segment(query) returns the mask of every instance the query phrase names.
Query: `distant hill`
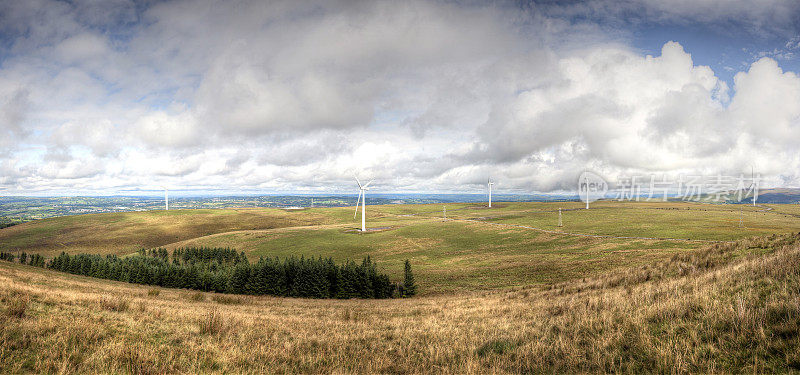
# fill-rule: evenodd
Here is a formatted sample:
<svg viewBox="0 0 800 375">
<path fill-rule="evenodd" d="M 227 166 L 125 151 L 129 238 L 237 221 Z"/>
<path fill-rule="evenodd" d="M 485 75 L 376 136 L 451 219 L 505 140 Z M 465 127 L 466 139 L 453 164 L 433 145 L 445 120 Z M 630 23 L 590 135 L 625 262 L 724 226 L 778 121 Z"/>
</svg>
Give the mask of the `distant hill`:
<svg viewBox="0 0 800 375">
<path fill-rule="evenodd" d="M 0 197 L 0 227 L 5 223 L 11 224 L 34 220 L 73 215 L 161 210 L 164 205 L 163 198 L 159 196 L 116 196 L 94 197 Z M 356 205 L 357 194 L 341 195 L 268 195 L 238 196 L 180 196 L 170 197 L 170 209 L 211 209 L 256 208 L 321 207 L 343 207 Z M 402 194 L 384 193 L 369 193 L 367 201 L 368 205 L 448 203 L 463 203 L 486 202 L 487 194 L 426 194 L 406 193 Z M 574 196 L 537 194 L 494 194 L 494 202 L 525 202 L 577 200 Z"/>
<path fill-rule="evenodd" d="M 800 204 L 800 189 L 780 188 L 782 189 L 764 189 L 759 191 L 759 194 L 756 203 L 774 204 Z M 741 202 L 745 203 L 752 203 L 752 197 L 748 197 Z"/>
</svg>

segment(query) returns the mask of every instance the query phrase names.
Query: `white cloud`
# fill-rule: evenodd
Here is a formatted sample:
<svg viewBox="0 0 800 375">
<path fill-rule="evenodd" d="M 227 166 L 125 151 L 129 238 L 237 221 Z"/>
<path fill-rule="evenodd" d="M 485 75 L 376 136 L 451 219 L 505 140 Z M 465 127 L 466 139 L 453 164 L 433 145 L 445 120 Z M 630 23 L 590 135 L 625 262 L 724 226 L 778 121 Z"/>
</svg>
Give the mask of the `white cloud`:
<svg viewBox="0 0 800 375">
<path fill-rule="evenodd" d="M 28 108 L 30 106 L 29 91 L 24 88 L 16 88 L 11 90 L 4 90 L 6 93 L 0 93 L 0 137 L 0 147 L 7 148 L 11 147 L 17 139 L 21 138 L 24 132 L 23 122 L 27 116 Z"/>
<path fill-rule="evenodd" d="M 168 185 L 205 188 L 285 190 L 351 187 L 352 174 L 379 179 L 382 188 L 396 190 L 458 190 L 464 187 L 481 188 L 487 174 L 493 173 L 501 189 L 547 190 L 568 188 L 585 167 L 611 175 L 627 171 L 739 171 L 754 160 L 760 170 L 784 181 L 796 181 L 800 171 L 797 149 L 800 112 L 800 79 L 767 56 L 738 74 L 731 89 L 708 67 L 697 65 L 679 43 L 666 43 L 659 56 L 645 56 L 599 32 L 609 26 L 569 20 L 569 15 L 591 12 L 607 21 L 621 15 L 603 0 L 559 7 L 538 5 L 522 11 L 512 6 L 423 1 L 340 2 L 242 1 L 235 8 L 226 2 L 176 0 L 137 6 L 127 1 L 62 3 L 37 1 L 1 4 L 0 29 L 8 42 L 0 70 L 0 144 L 1 185 L 9 190 L 122 188 Z M 732 1 L 727 8 L 708 1 L 678 2 L 667 8 L 659 2 L 631 1 L 626 7 L 647 19 L 694 22 L 740 22 L 769 33 L 785 25 L 795 6 L 782 0 L 769 3 L 781 12 Z"/>
<path fill-rule="evenodd" d="M 800 77 L 791 72 L 783 72 L 775 60 L 768 58 L 762 58 L 751 65 L 750 69 L 746 72 L 740 72 L 734 77 L 736 94 L 731 103 L 732 122 L 740 126 L 742 131 L 751 134 L 757 139 L 761 140 L 764 146 L 771 146 L 796 147 L 800 138 Z"/>
<path fill-rule="evenodd" d="M 189 146 L 195 144 L 201 140 L 205 135 L 197 125 L 195 117 L 187 111 L 181 111 L 177 113 L 169 113 L 165 111 L 159 110 L 141 116 L 133 125 L 135 135 L 146 143 L 157 148 L 162 147 L 168 148 Z"/>
</svg>

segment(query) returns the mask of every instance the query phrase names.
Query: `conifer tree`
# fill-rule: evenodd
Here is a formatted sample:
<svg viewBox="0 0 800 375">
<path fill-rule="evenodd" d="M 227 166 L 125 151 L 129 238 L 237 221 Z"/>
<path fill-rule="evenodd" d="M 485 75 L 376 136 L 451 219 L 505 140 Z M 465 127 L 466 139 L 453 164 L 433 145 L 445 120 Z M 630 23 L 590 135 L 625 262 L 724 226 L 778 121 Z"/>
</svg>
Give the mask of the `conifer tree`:
<svg viewBox="0 0 800 375">
<path fill-rule="evenodd" d="M 250 277 L 250 268 L 249 264 L 245 262 L 241 262 L 236 265 L 231 276 L 230 283 L 230 292 L 237 294 L 242 294 L 246 293 L 247 289 L 247 285 Z"/>
<path fill-rule="evenodd" d="M 416 285 L 409 260 L 405 260 L 404 271 L 403 296 L 412 296 L 416 294 Z"/>
</svg>

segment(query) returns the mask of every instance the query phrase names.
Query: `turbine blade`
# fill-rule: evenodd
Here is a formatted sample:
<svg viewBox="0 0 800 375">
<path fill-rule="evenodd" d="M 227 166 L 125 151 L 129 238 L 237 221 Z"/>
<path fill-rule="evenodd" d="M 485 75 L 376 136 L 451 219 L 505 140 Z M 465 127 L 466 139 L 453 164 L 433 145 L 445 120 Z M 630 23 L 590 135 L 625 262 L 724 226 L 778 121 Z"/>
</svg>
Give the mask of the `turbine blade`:
<svg viewBox="0 0 800 375">
<path fill-rule="evenodd" d="M 363 188 L 367 188 L 374 180 L 370 180 L 368 183 L 363 186 Z"/>
<path fill-rule="evenodd" d="M 361 188 L 363 187 L 358 178 L 356 176 L 355 178 L 356 180 L 360 188 Z"/>
</svg>

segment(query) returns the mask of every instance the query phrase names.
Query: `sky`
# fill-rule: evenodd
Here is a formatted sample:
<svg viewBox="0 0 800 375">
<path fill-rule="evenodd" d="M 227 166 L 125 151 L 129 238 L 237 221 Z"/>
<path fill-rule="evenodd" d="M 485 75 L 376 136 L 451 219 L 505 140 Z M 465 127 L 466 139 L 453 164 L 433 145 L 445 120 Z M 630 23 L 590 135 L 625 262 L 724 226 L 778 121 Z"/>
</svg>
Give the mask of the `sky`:
<svg viewBox="0 0 800 375">
<path fill-rule="evenodd" d="M 580 173 L 589 170 L 612 182 L 627 176 L 739 175 L 754 170 L 762 177 L 762 187 L 800 187 L 800 3 L 792 0 L 623 0 L 510 2 L 448 1 L 258 1 L 0 0 L 0 195 L 103 195 L 149 193 L 167 186 L 174 191 L 213 193 L 355 193 L 354 175 L 373 182 L 379 192 L 481 192 L 490 176 L 498 192 L 521 193 L 573 191 Z"/>
</svg>

